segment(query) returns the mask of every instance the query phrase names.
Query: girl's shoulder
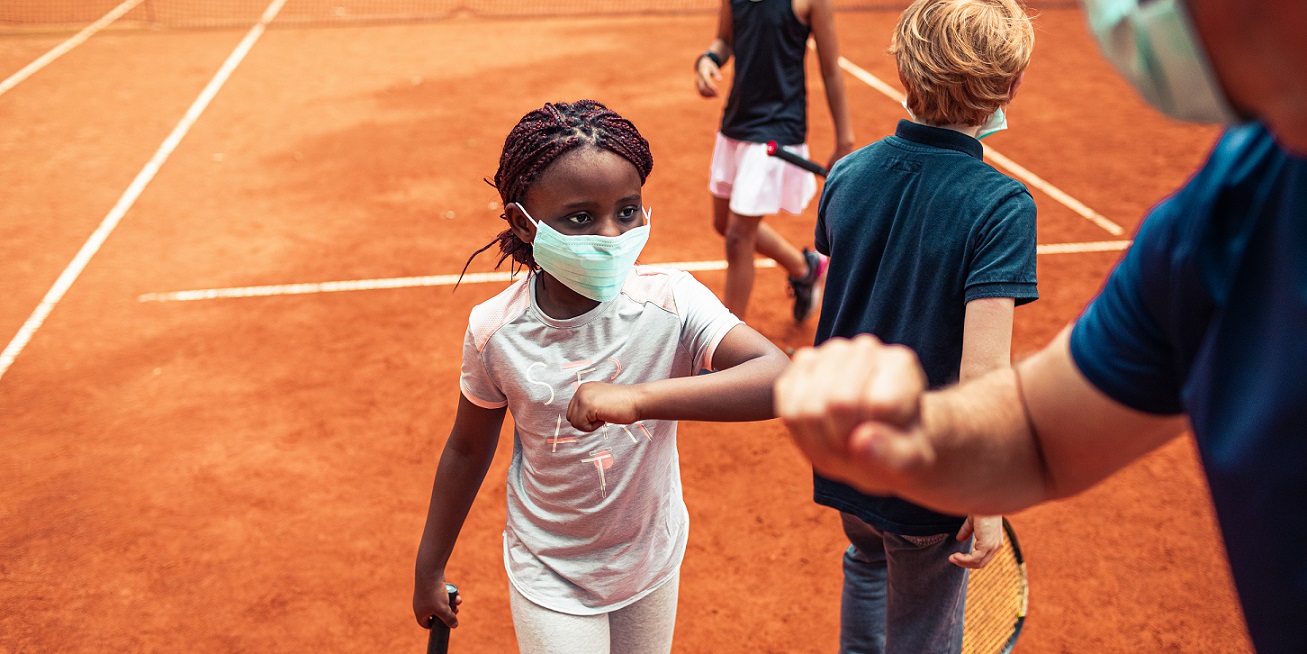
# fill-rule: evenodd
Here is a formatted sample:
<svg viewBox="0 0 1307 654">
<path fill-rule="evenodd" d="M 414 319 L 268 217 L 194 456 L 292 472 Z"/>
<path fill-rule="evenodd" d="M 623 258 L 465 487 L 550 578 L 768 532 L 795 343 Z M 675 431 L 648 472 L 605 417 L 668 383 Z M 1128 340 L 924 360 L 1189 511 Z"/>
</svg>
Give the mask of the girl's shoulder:
<svg viewBox="0 0 1307 654">
<path fill-rule="evenodd" d="M 657 306 L 673 314 L 679 314 L 683 311 L 693 311 L 699 308 L 716 308 L 722 304 L 715 294 L 690 273 L 684 270 L 664 266 L 638 265 L 624 286 L 623 293 L 636 302 Z"/>
<path fill-rule="evenodd" d="M 473 307 L 469 316 L 468 330 L 478 342 L 478 349 L 494 333 L 529 309 L 530 305 L 530 281 L 533 277 L 529 274 L 510 285 L 495 296 Z"/>
<path fill-rule="evenodd" d="M 678 287 L 690 281 L 696 283 L 693 277 L 685 271 L 674 268 L 652 265 L 637 265 L 623 287 L 623 294 L 638 303 L 652 304 L 674 313 L 676 308 L 676 294 Z"/>
</svg>

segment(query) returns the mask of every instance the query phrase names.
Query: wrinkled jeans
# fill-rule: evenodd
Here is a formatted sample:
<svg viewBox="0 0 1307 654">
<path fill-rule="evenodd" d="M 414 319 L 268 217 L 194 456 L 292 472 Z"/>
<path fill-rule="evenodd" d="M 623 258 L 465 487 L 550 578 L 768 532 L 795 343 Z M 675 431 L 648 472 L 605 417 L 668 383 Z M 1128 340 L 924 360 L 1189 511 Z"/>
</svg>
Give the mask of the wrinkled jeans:
<svg viewBox="0 0 1307 654">
<path fill-rule="evenodd" d="M 884 532 L 854 516 L 842 513 L 845 532 L 851 543 L 844 555 L 843 565 L 844 577 L 841 605 L 840 654 L 957 654 L 961 649 L 966 585 L 969 571 L 947 561 L 952 552 L 970 552 L 972 539 L 959 543 L 952 534 L 917 537 Z"/>
</svg>

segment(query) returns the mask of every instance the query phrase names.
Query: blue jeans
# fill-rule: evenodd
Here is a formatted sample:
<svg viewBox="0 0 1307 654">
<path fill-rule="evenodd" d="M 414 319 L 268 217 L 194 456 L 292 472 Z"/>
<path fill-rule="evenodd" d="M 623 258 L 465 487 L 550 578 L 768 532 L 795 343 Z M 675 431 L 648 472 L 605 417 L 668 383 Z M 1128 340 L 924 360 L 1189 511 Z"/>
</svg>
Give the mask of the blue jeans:
<svg viewBox="0 0 1307 654">
<path fill-rule="evenodd" d="M 971 550 L 971 540 L 958 542 L 953 534 L 916 537 L 883 532 L 853 515 L 841 513 L 845 532 L 851 543 L 844 555 L 843 565 L 844 577 L 841 610 L 840 654 L 957 654 L 961 649 L 966 586 L 968 571 L 948 561 L 949 554 Z"/>
</svg>

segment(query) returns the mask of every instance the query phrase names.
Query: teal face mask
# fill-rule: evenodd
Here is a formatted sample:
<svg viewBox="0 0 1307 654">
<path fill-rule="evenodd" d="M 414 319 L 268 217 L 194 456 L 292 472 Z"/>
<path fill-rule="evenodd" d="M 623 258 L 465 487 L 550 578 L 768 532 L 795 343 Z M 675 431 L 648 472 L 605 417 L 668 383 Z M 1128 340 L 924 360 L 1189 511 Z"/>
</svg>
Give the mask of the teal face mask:
<svg viewBox="0 0 1307 654">
<path fill-rule="evenodd" d="M 1240 118 L 1230 105 L 1214 74 L 1181 0 L 1154 0 L 1142 3 L 1138 0 L 1082 0 L 1091 30 L 1104 53 L 1118 71 L 1156 108 L 1171 117 L 1188 121 L 1226 124 L 1239 122 Z"/>
<path fill-rule="evenodd" d="M 1005 112 L 1002 108 L 998 108 L 987 120 L 980 128 L 976 136 L 977 140 L 982 140 L 987 137 L 998 132 L 1008 129 L 1008 124 L 1006 118 Z"/>
<path fill-rule="evenodd" d="M 573 291 L 593 300 L 604 302 L 617 298 L 627 276 L 648 240 L 652 215 L 648 209 L 643 209 L 646 223 L 615 237 L 595 235 L 564 235 L 543 222 L 534 220 L 520 203 L 515 203 L 536 227 L 536 234 L 532 246 L 533 259 L 541 268 Z"/>
</svg>

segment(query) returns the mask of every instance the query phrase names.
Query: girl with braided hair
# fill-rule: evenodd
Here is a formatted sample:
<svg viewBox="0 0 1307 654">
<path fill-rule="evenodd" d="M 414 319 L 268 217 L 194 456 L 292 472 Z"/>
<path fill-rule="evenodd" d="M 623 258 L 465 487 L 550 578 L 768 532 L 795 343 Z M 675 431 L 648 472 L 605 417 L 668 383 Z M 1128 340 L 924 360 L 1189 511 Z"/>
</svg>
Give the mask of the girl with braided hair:
<svg viewBox="0 0 1307 654">
<path fill-rule="evenodd" d="M 417 560 L 413 610 L 420 625 L 458 623 L 444 590 L 445 568 L 456 539 L 494 455 L 506 411 L 514 414 L 514 449 L 507 477 L 507 520 L 503 543 L 514 624 L 521 652 L 670 652 L 680 568 L 686 546 L 688 515 L 682 497 L 675 437 L 677 420 L 746 421 L 772 418 L 772 386 L 789 359 L 765 338 L 733 316 L 710 291 L 686 272 L 634 264 L 650 231 L 650 212 L 643 207 L 641 189 L 653 166 L 648 144 L 632 123 L 597 102 L 552 103 L 527 114 L 507 136 L 494 183 L 501 196 L 508 228 L 490 244 L 530 273 L 472 311 L 465 336 L 458 411 L 438 467 Z M 694 375 L 701 369 L 721 371 L 710 375 Z"/>
</svg>

